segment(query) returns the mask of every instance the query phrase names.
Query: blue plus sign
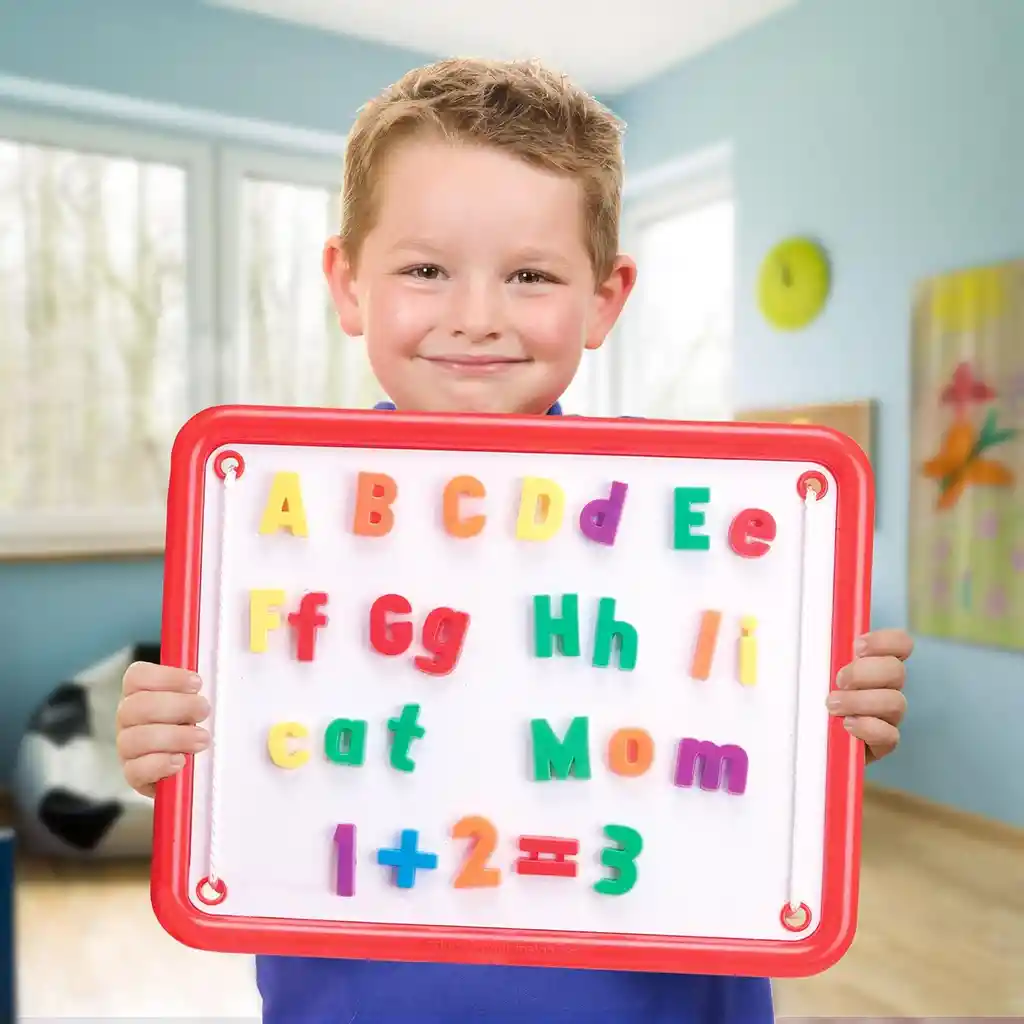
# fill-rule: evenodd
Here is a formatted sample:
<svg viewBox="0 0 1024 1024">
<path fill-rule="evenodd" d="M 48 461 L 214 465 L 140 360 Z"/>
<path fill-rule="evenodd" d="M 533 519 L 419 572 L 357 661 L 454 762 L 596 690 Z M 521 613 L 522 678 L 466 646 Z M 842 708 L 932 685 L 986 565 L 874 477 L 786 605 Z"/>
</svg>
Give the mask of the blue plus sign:
<svg viewBox="0 0 1024 1024">
<path fill-rule="evenodd" d="M 383 848 L 378 850 L 377 859 L 380 865 L 395 868 L 395 882 L 399 888 L 411 888 L 415 885 L 416 873 L 419 869 L 436 869 L 438 859 L 436 854 L 418 851 L 418 830 L 405 829 L 401 832 L 401 847 L 389 849 Z"/>
</svg>

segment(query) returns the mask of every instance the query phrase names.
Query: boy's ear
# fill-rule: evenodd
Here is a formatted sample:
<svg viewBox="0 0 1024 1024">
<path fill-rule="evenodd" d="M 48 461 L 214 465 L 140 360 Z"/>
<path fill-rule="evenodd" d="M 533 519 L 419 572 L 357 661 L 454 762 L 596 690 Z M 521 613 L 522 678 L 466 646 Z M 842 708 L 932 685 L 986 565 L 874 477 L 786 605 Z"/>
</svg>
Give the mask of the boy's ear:
<svg viewBox="0 0 1024 1024">
<path fill-rule="evenodd" d="M 629 257 L 620 254 L 615 261 L 611 272 L 606 279 L 597 286 L 593 300 L 592 313 L 588 327 L 585 348 L 593 350 L 600 348 L 616 322 L 636 282 L 637 270 L 635 262 Z"/>
<path fill-rule="evenodd" d="M 333 236 L 325 243 L 322 260 L 323 270 L 343 333 L 351 337 L 357 337 L 363 334 L 362 319 L 352 266 L 339 236 Z"/>
</svg>

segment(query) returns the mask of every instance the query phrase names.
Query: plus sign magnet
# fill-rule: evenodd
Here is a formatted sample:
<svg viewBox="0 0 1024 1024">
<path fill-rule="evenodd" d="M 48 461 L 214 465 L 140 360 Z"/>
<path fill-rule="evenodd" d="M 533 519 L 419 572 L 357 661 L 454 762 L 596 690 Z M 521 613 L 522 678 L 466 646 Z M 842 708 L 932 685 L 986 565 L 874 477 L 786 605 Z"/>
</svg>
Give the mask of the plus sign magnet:
<svg viewBox="0 0 1024 1024">
<path fill-rule="evenodd" d="M 397 848 L 382 848 L 378 851 L 377 860 L 380 865 L 395 868 L 394 875 L 395 884 L 400 888 L 414 888 L 417 870 L 432 870 L 436 868 L 438 859 L 436 854 L 418 851 L 418 830 L 405 829 L 401 834 L 401 845 Z"/>
</svg>

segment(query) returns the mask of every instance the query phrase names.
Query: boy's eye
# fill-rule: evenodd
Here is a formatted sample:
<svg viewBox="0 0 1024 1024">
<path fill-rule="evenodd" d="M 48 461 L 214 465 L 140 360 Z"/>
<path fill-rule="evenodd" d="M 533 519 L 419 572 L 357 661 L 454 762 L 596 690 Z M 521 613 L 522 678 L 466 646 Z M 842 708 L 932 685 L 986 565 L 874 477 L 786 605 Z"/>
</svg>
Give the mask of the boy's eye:
<svg viewBox="0 0 1024 1024">
<path fill-rule="evenodd" d="M 432 281 L 437 279 L 441 273 L 440 268 L 434 265 L 419 265 L 408 270 L 407 273 L 422 280 Z"/>
<path fill-rule="evenodd" d="M 520 270 L 513 275 L 516 283 L 528 285 L 545 282 L 551 280 L 547 276 L 539 272 L 531 270 Z"/>
</svg>

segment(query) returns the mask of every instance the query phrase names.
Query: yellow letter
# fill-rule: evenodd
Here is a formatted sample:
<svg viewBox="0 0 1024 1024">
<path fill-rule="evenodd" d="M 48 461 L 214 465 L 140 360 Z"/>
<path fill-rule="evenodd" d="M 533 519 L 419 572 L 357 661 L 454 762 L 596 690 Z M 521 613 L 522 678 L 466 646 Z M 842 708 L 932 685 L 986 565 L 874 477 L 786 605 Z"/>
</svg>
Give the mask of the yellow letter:
<svg viewBox="0 0 1024 1024">
<path fill-rule="evenodd" d="M 756 685 L 757 669 L 757 643 L 756 636 L 757 620 L 753 617 L 743 617 L 741 621 L 741 637 L 739 643 L 739 668 L 740 684 L 747 686 Z"/>
<path fill-rule="evenodd" d="M 307 527 L 298 474 L 294 472 L 282 472 L 275 475 L 259 529 L 260 534 L 271 534 L 283 528 L 290 530 L 294 536 L 307 536 Z"/>
<path fill-rule="evenodd" d="M 267 637 L 270 629 L 280 628 L 281 623 L 280 615 L 274 608 L 283 604 L 285 600 L 285 592 L 281 590 L 252 590 L 250 596 L 250 650 L 255 653 L 265 653 L 267 649 Z"/>
<path fill-rule="evenodd" d="M 516 532 L 519 539 L 528 540 L 548 540 L 556 534 L 561 526 L 564 512 L 564 493 L 558 484 L 553 481 L 541 478 L 526 477 L 523 482 L 522 494 Z M 537 521 L 538 510 L 542 515 L 541 522 Z"/>
<path fill-rule="evenodd" d="M 300 723 L 286 722 L 272 726 L 269 732 L 267 744 L 271 759 L 275 765 L 287 769 L 300 767 L 309 760 L 309 752 L 308 748 L 299 747 L 295 749 L 288 749 L 287 740 L 308 737 L 308 729 Z"/>
</svg>

